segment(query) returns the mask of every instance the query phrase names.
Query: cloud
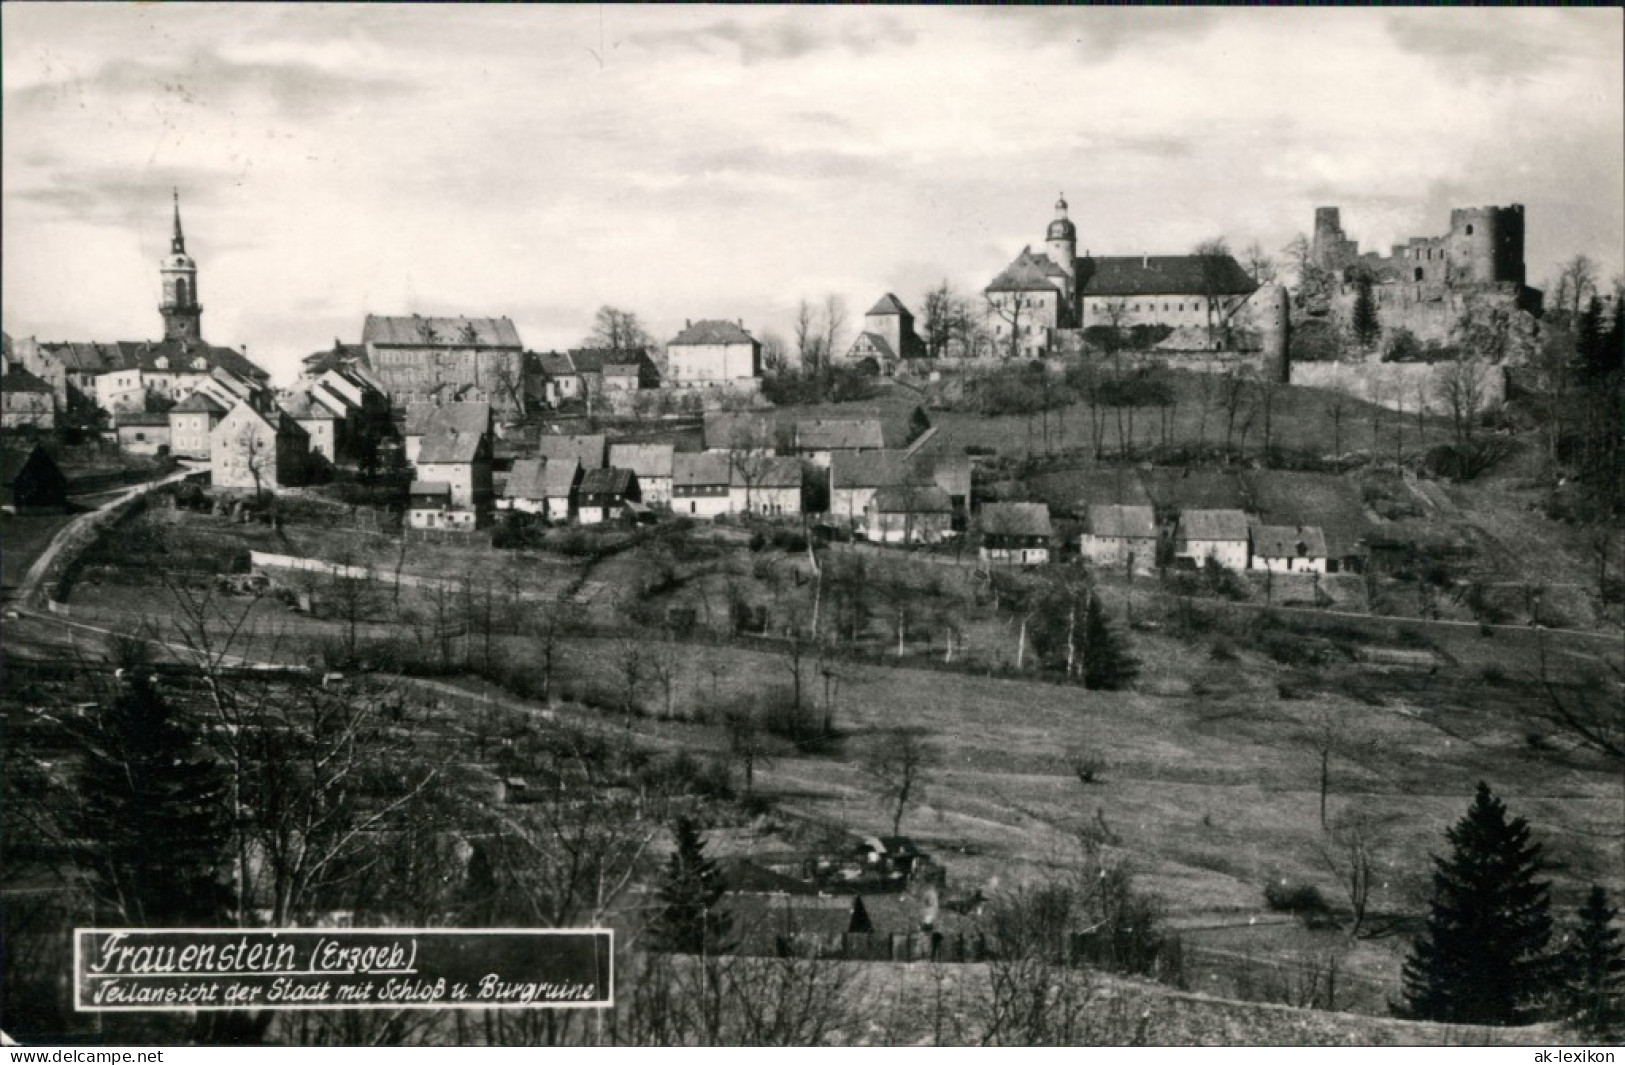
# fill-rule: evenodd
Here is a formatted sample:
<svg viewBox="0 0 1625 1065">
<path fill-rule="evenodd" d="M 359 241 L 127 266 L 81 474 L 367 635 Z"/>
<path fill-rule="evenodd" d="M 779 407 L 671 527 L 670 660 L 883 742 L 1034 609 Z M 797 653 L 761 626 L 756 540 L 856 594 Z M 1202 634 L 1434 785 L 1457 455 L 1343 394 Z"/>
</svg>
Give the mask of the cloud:
<svg viewBox="0 0 1625 1065">
<path fill-rule="evenodd" d="M 84 107 L 88 100 L 113 99 L 127 102 L 132 98 L 154 97 L 186 105 L 205 106 L 263 102 L 286 118 L 304 120 L 332 112 L 383 93 L 398 94 L 416 91 L 413 83 L 401 78 L 336 71 L 311 63 L 290 61 L 237 60 L 204 48 L 195 48 L 185 58 L 170 62 L 121 58 L 108 60 L 91 75 L 37 83 L 6 92 L 8 106 L 23 110 L 42 110 L 58 107 Z"/>
<path fill-rule="evenodd" d="M 112 167 L 89 167 L 59 162 L 47 168 L 42 180 L 8 190 L 8 199 L 39 207 L 44 215 L 78 224 L 120 228 L 135 232 L 151 230 L 157 222 L 168 225 L 171 188 L 183 189 L 183 213 L 199 208 L 207 210 L 219 206 L 230 193 L 235 177 L 212 168 L 175 165 L 156 166 L 135 173 Z"/>
<path fill-rule="evenodd" d="M 1092 62 L 1106 60 L 1128 47 L 1200 39 L 1212 31 L 1218 23 L 1215 11 L 1205 8 L 1183 7 L 1159 8 L 1122 6 L 1080 8 L 1060 7 L 1027 8 L 989 7 L 976 9 L 986 18 L 1018 27 L 1024 36 L 1035 43 L 1064 45 L 1076 50 L 1079 57 Z"/>
<path fill-rule="evenodd" d="M 1388 15 L 1385 23 L 1393 43 L 1404 52 L 1447 64 L 1455 71 L 1471 77 L 1492 80 L 1516 78 L 1560 66 L 1582 53 L 1598 54 L 1597 49 L 1606 47 L 1596 40 L 1598 30 L 1619 34 L 1619 20 L 1616 12 L 1501 11 L 1496 18 L 1486 18 L 1481 10 L 1399 11 Z M 1611 25 L 1592 25 L 1600 13 Z"/>
<path fill-rule="evenodd" d="M 863 57 L 889 46 L 909 46 L 917 39 L 914 30 L 889 17 L 837 24 L 843 18 L 840 12 L 807 8 L 790 15 L 763 22 L 733 18 L 719 19 L 700 26 L 680 29 L 643 31 L 627 35 L 626 42 L 651 50 L 697 51 L 711 56 L 734 51 L 746 66 L 774 60 L 794 60 L 825 52 L 842 52 Z"/>
</svg>

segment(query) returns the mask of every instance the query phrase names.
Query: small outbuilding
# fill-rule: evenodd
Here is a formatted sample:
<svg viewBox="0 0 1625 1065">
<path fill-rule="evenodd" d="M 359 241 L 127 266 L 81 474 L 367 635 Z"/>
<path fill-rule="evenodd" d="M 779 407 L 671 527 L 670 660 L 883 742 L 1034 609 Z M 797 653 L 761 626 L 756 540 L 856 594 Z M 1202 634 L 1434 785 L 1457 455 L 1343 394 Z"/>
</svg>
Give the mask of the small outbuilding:
<svg viewBox="0 0 1625 1065">
<path fill-rule="evenodd" d="M 1327 573 L 1327 551 L 1325 539 L 1321 528 L 1314 526 L 1261 526 L 1251 529 L 1252 554 L 1251 565 L 1252 570 L 1282 573 Z"/>
</svg>

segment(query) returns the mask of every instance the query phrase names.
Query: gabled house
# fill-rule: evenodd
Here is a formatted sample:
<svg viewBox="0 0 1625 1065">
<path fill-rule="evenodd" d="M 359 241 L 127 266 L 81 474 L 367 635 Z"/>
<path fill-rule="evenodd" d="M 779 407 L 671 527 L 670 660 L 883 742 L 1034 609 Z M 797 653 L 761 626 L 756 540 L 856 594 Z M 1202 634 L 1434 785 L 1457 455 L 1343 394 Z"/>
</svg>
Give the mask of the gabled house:
<svg viewBox="0 0 1625 1065">
<path fill-rule="evenodd" d="M 585 470 L 577 490 L 577 520 L 582 524 L 595 524 L 614 519 L 631 503 L 641 503 L 640 491 L 636 475 L 630 470 L 608 467 Z"/>
<path fill-rule="evenodd" d="M 947 494 L 956 515 L 962 517 L 970 495 L 970 465 L 967 457 L 895 450 L 837 451 L 832 454 L 829 470 L 830 514 L 854 528 L 862 521 L 874 492 L 882 487 L 938 487 Z"/>
<path fill-rule="evenodd" d="M 939 543 L 950 535 L 953 507 L 948 494 L 937 486 L 896 485 L 881 487 L 873 493 L 865 510 L 862 532 L 866 539 L 880 543 L 931 544 Z"/>
<path fill-rule="evenodd" d="M 229 409 L 207 391 L 200 389 L 184 399 L 168 412 L 171 454 L 181 458 L 210 459 L 212 433 Z"/>
<path fill-rule="evenodd" d="M 716 452 L 746 451 L 771 455 L 779 453 L 782 443 L 793 443 L 793 431 L 782 431 L 773 418 L 764 414 L 751 412 L 708 411 L 703 415 L 702 432 L 702 445 L 705 451 Z"/>
<path fill-rule="evenodd" d="M 1210 558 L 1223 567 L 1239 571 L 1247 569 L 1249 560 L 1249 533 L 1247 520 L 1243 511 L 1230 509 L 1193 509 L 1182 512 L 1176 529 L 1174 554 L 1176 562 L 1199 569 Z"/>
<path fill-rule="evenodd" d="M 498 507 L 540 515 L 552 521 L 567 520 L 573 513 L 572 502 L 583 471 L 575 459 L 522 459 L 515 462 L 498 501 Z"/>
<path fill-rule="evenodd" d="M 609 445 L 608 466 L 631 470 L 637 477 L 643 503 L 652 506 L 669 504 L 671 500 L 674 448 L 672 444 L 645 444 L 622 443 Z"/>
<path fill-rule="evenodd" d="M 15 514 L 61 510 L 67 506 L 67 481 L 54 461 L 37 443 L 24 446 L 0 448 L 0 509 Z"/>
<path fill-rule="evenodd" d="M 685 327 L 667 346 L 667 384 L 682 389 L 711 388 L 755 389 L 760 387 L 762 373 L 761 344 L 738 323 L 718 320 L 687 322 Z"/>
<path fill-rule="evenodd" d="M 233 490 L 270 491 L 303 484 L 308 476 L 309 435 L 290 417 L 276 408 L 264 414 L 248 402 L 239 402 L 215 425 L 210 442 L 211 482 L 215 489 Z"/>
<path fill-rule="evenodd" d="M 803 485 L 802 463 L 796 458 L 745 454 L 735 454 L 730 460 L 729 510 L 734 513 L 768 516 L 793 515 L 802 513 Z"/>
<path fill-rule="evenodd" d="M 477 515 L 473 509 L 455 507 L 451 502 L 452 486 L 444 481 L 413 480 L 409 487 L 408 522 L 411 528 L 473 531 L 478 527 Z"/>
<path fill-rule="evenodd" d="M 829 468 L 833 454 L 884 451 L 885 445 L 882 423 L 876 418 L 856 419 L 814 419 L 797 422 L 795 426 L 795 445 L 797 454 L 822 468 Z"/>
<path fill-rule="evenodd" d="M 418 480 L 443 483 L 450 487 L 449 500 L 451 507 L 472 511 L 474 524 L 483 524 L 491 509 L 494 496 L 490 435 L 482 431 L 470 431 L 449 425 L 438 429 L 425 438 L 419 450 L 415 467 Z"/>
<path fill-rule="evenodd" d="M 546 351 L 526 353 L 527 375 L 538 390 L 538 397 L 547 404 L 555 407 L 562 403 L 579 399 L 583 393 L 581 377 L 568 352 Z"/>
<path fill-rule="evenodd" d="M 728 454 L 709 452 L 701 453 L 675 453 L 673 461 L 672 510 L 679 514 L 710 518 L 731 512 L 732 462 Z"/>
<path fill-rule="evenodd" d="M 979 514 L 979 525 L 982 537 L 979 556 L 982 561 L 999 564 L 1036 565 L 1049 563 L 1050 558 L 1050 544 L 1053 532 L 1047 504 L 1023 502 L 986 503 Z"/>
<path fill-rule="evenodd" d="M 1149 506 L 1098 504 L 1089 506 L 1087 513 L 1089 529 L 1080 537 L 1080 553 L 1087 561 L 1105 567 L 1131 567 L 1137 573 L 1150 574 L 1156 569 L 1157 533 L 1153 508 Z"/>
<path fill-rule="evenodd" d="M 0 428 L 49 430 L 56 426 L 56 394 L 51 384 L 29 371 L 20 364 L 7 359 L 4 373 L 0 378 Z"/>
<path fill-rule="evenodd" d="M 1283 573 L 1327 573 L 1327 547 L 1322 529 L 1316 526 L 1260 526 L 1251 528 L 1251 569 Z"/>
<path fill-rule="evenodd" d="M 864 326 L 845 356 L 849 362 L 859 364 L 872 360 L 877 373 L 888 375 L 895 373 L 902 361 L 926 356 L 926 347 L 915 331 L 914 317 L 895 295 L 887 293 L 864 316 Z"/>
<path fill-rule="evenodd" d="M 489 403 L 471 402 L 439 405 L 423 403 L 405 407 L 404 422 L 401 432 L 407 464 L 415 467 L 425 438 L 435 433 L 450 430 L 462 435 L 492 435 L 492 407 Z"/>
<path fill-rule="evenodd" d="M 601 434 L 577 435 L 557 435 L 544 433 L 539 438 L 536 451 L 538 457 L 550 460 L 561 459 L 578 461 L 583 469 L 592 469 L 605 467 L 607 458 L 607 438 Z"/>
<path fill-rule="evenodd" d="M 278 403 L 283 411 L 293 418 L 311 436 L 311 454 L 322 456 L 329 464 L 336 460 L 339 429 L 342 418 L 342 408 L 336 411 L 316 397 L 311 390 L 293 391 Z"/>
</svg>

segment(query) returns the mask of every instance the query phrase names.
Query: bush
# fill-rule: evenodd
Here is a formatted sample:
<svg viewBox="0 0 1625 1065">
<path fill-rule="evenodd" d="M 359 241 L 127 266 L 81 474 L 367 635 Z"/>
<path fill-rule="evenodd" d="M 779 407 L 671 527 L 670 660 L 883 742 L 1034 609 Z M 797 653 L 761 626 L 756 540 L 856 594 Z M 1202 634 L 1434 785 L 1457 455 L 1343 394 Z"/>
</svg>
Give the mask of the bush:
<svg viewBox="0 0 1625 1065">
<path fill-rule="evenodd" d="M 1265 900 L 1271 911 L 1291 913 L 1302 917 L 1321 916 L 1330 914 L 1330 907 L 1317 887 L 1311 884 L 1296 883 L 1282 879 L 1270 883 L 1265 890 Z"/>
</svg>

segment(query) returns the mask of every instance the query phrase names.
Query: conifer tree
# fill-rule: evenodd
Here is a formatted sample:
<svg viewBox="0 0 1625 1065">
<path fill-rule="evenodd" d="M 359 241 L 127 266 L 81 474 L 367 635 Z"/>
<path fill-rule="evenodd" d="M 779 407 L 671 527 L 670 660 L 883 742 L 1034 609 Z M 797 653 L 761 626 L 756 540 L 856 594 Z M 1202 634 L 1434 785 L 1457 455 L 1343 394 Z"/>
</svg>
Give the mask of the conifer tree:
<svg viewBox="0 0 1625 1065">
<path fill-rule="evenodd" d="M 1447 834 L 1453 849 L 1449 858 L 1435 858 L 1431 909 L 1424 934 L 1417 939 L 1403 968 L 1403 1001 L 1397 1011 L 1414 1018 L 1461 1024 L 1508 1025 L 1532 1021 L 1551 983 L 1549 884 L 1536 878 L 1542 868 L 1540 844 L 1531 842 L 1528 824 L 1522 817 L 1509 819 L 1504 804 L 1480 781 L 1472 807 Z"/>
<path fill-rule="evenodd" d="M 101 920 L 115 920 L 131 926 L 213 925 L 227 914 L 230 895 L 227 879 L 230 831 L 225 770 L 206 752 L 196 728 L 162 696 L 150 675 L 136 675 L 83 731 L 75 823 L 75 858 L 89 885 Z"/>
<path fill-rule="evenodd" d="M 668 862 L 664 879 L 658 892 L 662 908 L 655 931 L 655 947 L 663 951 L 696 954 L 714 954 L 730 949 L 731 918 L 717 907 L 726 889 L 720 872 L 704 850 L 706 842 L 692 818 L 681 817 L 675 827 L 675 849 Z"/>
<path fill-rule="evenodd" d="M 1355 338 L 1361 347 L 1368 348 L 1375 344 L 1380 337 L 1381 327 L 1370 277 L 1362 276 L 1357 283 L 1356 296 L 1351 315 L 1351 328 Z"/>
<path fill-rule="evenodd" d="M 1112 628 L 1107 619 L 1098 595 L 1091 595 L 1085 612 L 1084 631 L 1083 678 L 1085 687 L 1092 690 L 1119 690 L 1131 682 L 1138 673 L 1138 664 L 1128 651 L 1123 637 Z"/>
<path fill-rule="evenodd" d="M 1606 889 L 1595 884 L 1577 915 L 1577 920 L 1560 954 L 1563 972 L 1563 995 L 1566 1014 L 1586 1030 L 1595 1033 L 1617 1033 L 1625 1023 L 1625 951 L 1613 922 L 1617 911 L 1610 906 Z"/>
</svg>

